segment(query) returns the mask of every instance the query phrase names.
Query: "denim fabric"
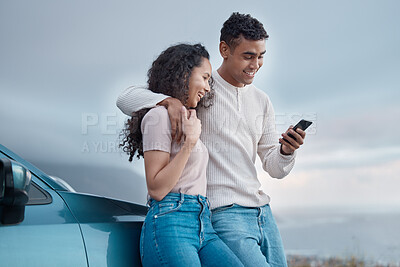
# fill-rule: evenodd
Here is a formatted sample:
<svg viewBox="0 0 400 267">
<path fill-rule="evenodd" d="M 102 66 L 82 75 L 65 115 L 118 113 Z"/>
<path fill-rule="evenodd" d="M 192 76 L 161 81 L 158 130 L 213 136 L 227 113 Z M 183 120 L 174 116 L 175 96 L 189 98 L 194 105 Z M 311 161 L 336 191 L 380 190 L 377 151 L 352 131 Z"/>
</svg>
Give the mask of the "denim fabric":
<svg viewBox="0 0 400 267">
<path fill-rule="evenodd" d="M 252 267 L 256 266 L 259 267 L 263 266 L 274 267 L 286 267 L 287 263 L 280 234 L 273 216 L 269 205 L 253 208 L 244 207 L 234 204 L 218 208 L 212 210 L 212 224 L 219 237 L 224 241 L 239 258 L 245 266 Z"/>
<path fill-rule="evenodd" d="M 196 196 L 174 193 L 170 193 L 161 201 L 156 201 L 152 199 L 149 201 L 150 207 L 142 228 L 140 250 L 143 266 L 238 266 L 244 266 L 233 252 L 219 239 L 212 227 L 210 216 L 209 204 L 206 198 L 200 195 Z"/>
</svg>

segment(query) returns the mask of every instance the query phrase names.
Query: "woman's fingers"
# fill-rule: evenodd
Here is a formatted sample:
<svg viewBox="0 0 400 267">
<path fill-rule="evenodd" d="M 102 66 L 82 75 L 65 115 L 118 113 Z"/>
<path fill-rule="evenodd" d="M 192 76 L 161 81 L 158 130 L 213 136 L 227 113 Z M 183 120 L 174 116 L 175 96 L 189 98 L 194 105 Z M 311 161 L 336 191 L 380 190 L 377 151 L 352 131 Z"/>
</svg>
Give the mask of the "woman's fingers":
<svg viewBox="0 0 400 267">
<path fill-rule="evenodd" d="M 190 109 L 189 112 L 189 119 L 191 119 L 194 118 L 192 119 L 197 118 L 196 114 L 196 110 L 192 109 Z"/>
</svg>

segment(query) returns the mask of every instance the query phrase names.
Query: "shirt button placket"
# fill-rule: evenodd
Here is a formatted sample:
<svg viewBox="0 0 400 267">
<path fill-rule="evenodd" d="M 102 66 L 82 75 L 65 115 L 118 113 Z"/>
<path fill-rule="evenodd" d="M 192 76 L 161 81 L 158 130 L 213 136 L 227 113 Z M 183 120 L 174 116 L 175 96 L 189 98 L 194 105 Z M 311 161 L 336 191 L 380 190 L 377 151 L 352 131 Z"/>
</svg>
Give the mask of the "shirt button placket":
<svg viewBox="0 0 400 267">
<path fill-rule="evenodd" d="M 241 94 L 242 96 L 240 88 L 236 88 L 237 92 L 237 97 L 238 111 L 242 110 L 241 109 Z"/>
</svg>

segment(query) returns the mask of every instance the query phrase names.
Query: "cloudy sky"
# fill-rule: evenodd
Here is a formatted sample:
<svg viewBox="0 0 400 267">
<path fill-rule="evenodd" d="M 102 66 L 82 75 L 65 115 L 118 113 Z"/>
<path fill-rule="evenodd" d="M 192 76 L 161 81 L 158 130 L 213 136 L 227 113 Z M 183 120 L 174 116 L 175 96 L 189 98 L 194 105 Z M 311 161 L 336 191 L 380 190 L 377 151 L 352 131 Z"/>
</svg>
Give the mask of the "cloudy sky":
<svg viewBox="0 0 400 267">
<path fill-rule="evenodd" d="M 334 206 L 388 208 L 400 209 L 400 144 L 399 140 L 400 94 L 400 2 L 395 0 L 373 1 L 258 1 L 176 1 L 100 1 L 6 0 L 0 2 L 0 85 L 1 95 L 0 118 L 1 126 L 0 137 L 1 143 L 45 170 L 52 170 L 62 178 L 62 166 L 82 167 L 102 170 L 107 169 L 124 174 L 102 178 L 87 176 L 87 187 L 77 189 L 121 198 L 141 203 L 145 202 L 145 189 L 142 160 L 129 164 L 126 156 L 117 149 L 118 135 L 126 118 L 115 106 L 116 97 L 125 88 L 133 84 L 145 84 L 148 67 L 159 53 L 172 44 L 180 42 L 201 42 L 209 49 L 212 65 L 216 69 L 222 61 L 218 52 L 219 31 L 224 21 L 235 11 L 251 14 L 262 22 L 270 36 L 263 68 L 258 73 L 254 83 L 269 95 L 274 105 L 277 116 L 277 130 L 282 131 L 302 118 L 314 121 L 313 127 L 309 129 L 305 145 L 299 150 L 296 166 L 290 175 L 282 180 L 273 180 L 258 167 L 263 187 L 272 198 L 272 204 L 277 207 L 312 206 Z M 48 166 L 59 166 L 58 172 Z M 76 180 L 73 185 L 79 187 Z"/>
</svg>

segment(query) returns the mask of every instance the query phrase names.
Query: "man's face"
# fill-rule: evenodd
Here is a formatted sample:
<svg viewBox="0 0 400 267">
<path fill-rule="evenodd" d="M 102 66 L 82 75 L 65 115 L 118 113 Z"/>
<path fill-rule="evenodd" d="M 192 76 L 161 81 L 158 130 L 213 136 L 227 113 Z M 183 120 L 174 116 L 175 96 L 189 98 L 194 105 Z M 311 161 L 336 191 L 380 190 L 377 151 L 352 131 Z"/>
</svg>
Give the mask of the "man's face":
<svg viewBox="0 0 400 267">
<path fill-rule="evenodd" d="M 247 40 L 243 38 L 239 42 L 239 43 L 235 48 L 231 49 L 226 45 L 228 50 L 224 58 L 224 65 L 225 63 L 227 77 L 225 77 L 229 83 L 237 87 L 242 87 L 252 83 L 256 73 L 260 69 L 263 64 L 263 58 L 266 51 L 265 43 L 265 39 L 261 40 Z"/>
</svg>

